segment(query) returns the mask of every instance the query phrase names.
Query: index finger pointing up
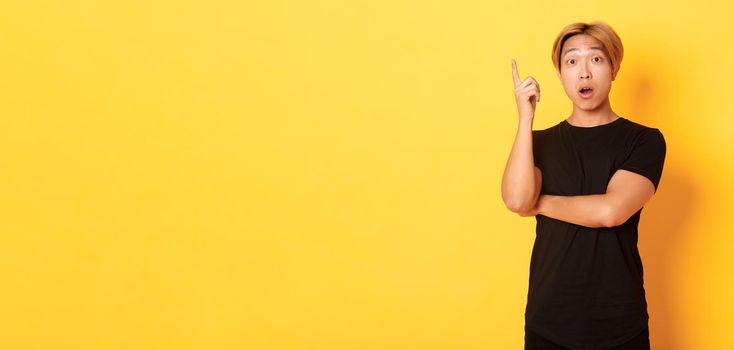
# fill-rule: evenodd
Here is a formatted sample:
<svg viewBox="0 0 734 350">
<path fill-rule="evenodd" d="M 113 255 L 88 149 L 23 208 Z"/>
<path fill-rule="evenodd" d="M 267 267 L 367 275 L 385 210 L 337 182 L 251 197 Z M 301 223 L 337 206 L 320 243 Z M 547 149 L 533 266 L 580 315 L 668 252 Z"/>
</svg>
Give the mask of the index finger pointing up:
<svg viewBox="0 0 734 350">
<path fill-rule="evenodd" d="M 512 70 L 515 87 L 516 86 L 521 83 L 518 73 L 516 63 L 514 59 L 512 59 Z"/>
</svg>

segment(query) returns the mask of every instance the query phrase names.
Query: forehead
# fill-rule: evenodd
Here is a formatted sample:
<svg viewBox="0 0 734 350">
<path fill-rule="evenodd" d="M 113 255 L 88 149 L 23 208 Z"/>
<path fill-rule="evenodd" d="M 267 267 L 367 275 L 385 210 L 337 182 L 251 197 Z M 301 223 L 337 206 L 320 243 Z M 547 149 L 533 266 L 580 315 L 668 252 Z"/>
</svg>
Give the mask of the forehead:
<svg viewBox="0 0 734 350">
<path fill-rule="evenodd" d="M 604 54 L 606 52 L 601 42 L 593 37 L 588 35 L 574 35 L 565 41 L 563 45 L 563 50 L 560 55 L 564 56 L 569 52 L 592 51 L 597 51 Z"/>
</svg>

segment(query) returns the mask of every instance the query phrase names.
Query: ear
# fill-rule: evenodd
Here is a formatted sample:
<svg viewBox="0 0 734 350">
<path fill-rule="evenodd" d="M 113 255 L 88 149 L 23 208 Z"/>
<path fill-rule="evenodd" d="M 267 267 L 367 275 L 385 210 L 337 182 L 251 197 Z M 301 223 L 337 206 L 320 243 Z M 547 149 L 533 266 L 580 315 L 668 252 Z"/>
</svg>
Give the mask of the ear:
<svg viewBox="0 0 734 350">
<path fill-rule="evenodd" d="M 561 78 L 560 70 L 556 70 L 556 71 L 557 76 L 560 80 Z"/>
<path fill-rule="evenodd" d="M 612 75 L 612 79 L 610 80 L 614 81 L 616 78 L 616 74 L 617 76 L 618 71 L 613 71 Z"/>
</svg>

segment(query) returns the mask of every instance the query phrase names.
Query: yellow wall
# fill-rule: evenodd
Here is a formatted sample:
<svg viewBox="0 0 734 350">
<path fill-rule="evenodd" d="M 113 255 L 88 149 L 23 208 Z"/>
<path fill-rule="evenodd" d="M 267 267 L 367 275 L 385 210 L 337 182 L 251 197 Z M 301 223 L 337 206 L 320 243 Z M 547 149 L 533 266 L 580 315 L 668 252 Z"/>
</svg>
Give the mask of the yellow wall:
<svg viewBox="0 0 734 350">
<path fill-rule="evenodd" d="M 669 150 L 659 192 L 643 211 L 640 240 L 650 307 L 651 340 L 655 349 L 734 349 L 734 226 L 732 219 L 734 164 L 732 84 L 734 56 L 732 10 L 724 1 L 683 4 L 664 2 L 527 2 L 496 4 L 490 1 L 230 1 L 117 1 L 17 1 L 4 2 L 0 18 L 0 265 L 0 349 L 522 349 L 529 262 L 536 221 L 506 211 L 499 192 L 502 173 L 517 127 L 510 59 L 515 57 L 521 77 L 532 75 L 540 82 L 543 93 L 533 128 L 546 128 L 564 119 L 572 109 L 549 60 L 552 40 L 566 23 L 601 19 L 611 24 L 623 39 L 627 51 L 611 97 L 613 109 L 622 116 L 663 130 Z"/>
</svg>

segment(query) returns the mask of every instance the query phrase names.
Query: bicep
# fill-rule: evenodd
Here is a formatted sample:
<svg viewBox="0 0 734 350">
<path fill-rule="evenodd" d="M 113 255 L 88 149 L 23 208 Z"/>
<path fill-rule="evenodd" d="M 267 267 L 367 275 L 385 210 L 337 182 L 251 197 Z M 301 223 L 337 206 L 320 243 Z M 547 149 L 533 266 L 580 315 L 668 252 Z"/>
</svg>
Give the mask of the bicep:
<svg viewBox="0 0 734 350">
<path fill-rule="evenodd" d="M 622 169 L 618 169 L 613 175 L 609 182 L 606 192 L 610 202 L 610 214 L 614 220 L 611 220 L 619 225 L 625 222 L 634 214 L 644 206 L 655 193 L 655 187 L 652 181 L 648 178 L 637 173 Z"/>
</svg>

